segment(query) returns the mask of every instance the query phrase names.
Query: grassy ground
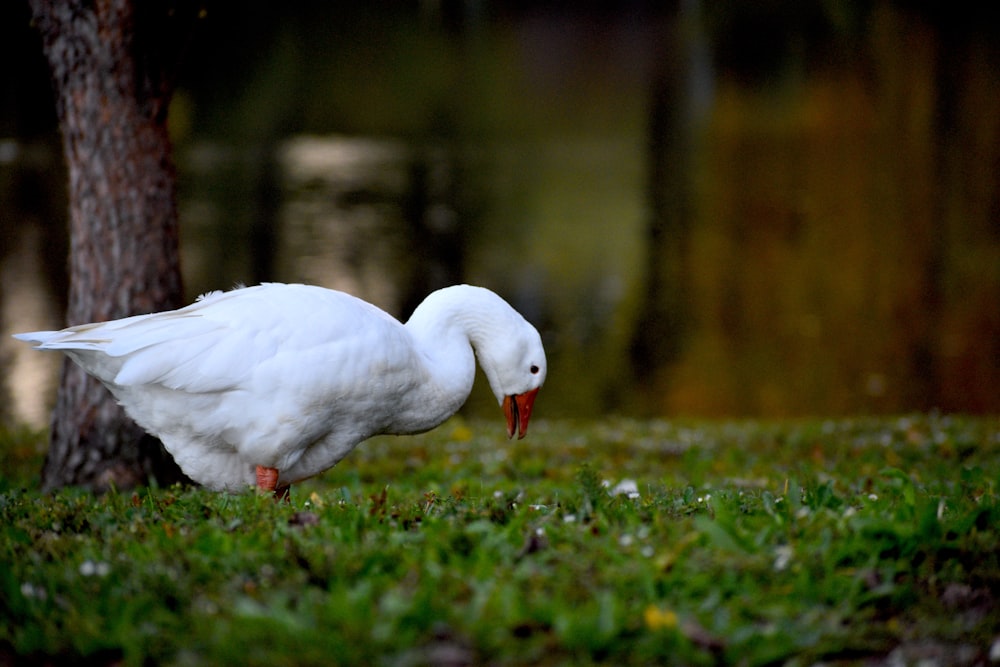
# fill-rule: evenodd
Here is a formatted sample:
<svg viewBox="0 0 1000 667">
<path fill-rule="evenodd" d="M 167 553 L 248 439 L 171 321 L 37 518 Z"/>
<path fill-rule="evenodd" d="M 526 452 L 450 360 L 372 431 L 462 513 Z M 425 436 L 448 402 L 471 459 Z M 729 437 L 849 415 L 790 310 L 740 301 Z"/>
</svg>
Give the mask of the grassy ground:
<svg viewBox="0 0 1000 667">
<path fill-rule="evenodd" d="M 0 486 L 0 663 L 334 665 L 779 664 L 985 664 L 1000 658 L 1000 420 L 912 415 L 900 418 L 770 423 L 619 421 L 533 423 L 528 439 L 511 444 L 501 440 L 501 424 L 453 421 L 425 437 L 371 440 L 333 471 L 294 489 L 292 503 L 176 488 L 93 496 L 71 490 L 44 497 L 22 465 L 35 466 L 30 434 L 9 434 Z"/>
</svg>

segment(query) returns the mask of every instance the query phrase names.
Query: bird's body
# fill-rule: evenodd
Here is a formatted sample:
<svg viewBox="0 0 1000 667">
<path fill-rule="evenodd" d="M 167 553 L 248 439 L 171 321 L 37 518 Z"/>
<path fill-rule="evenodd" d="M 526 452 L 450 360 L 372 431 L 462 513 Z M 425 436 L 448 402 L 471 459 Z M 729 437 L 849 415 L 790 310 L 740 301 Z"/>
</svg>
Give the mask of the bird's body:
<svg viewBox="0 0 1000 667">
<path fill-rule="evenodd" d="M 536 393 L 545 376 L 545 358 L 538 332 L 498 296 L 486 289 L 462 285 L 440 290 L 429 296 L 405 325 L 376 307 L 345 293 L 311 286 L 272 283 L 205 295 L 187 308 L 46 332 L 19 334 L 15 337 L 35 343 L 38 349 L 60 350 L 105 384 L 135 421 L 159 439 L 188 476 L 209 488 L 236 491 L 255 484 L 273 490 L 320 473 L 336 464 L 363 440 L 381 433 L 408 434 L 429 430 L 454 414 L 467 398 L 473 384 L 476 354 L 508 418 L 508 432 L 523 435 Z M 261 470 L 267 471 L 269 481 L 261 482 Z"/>
</svg>

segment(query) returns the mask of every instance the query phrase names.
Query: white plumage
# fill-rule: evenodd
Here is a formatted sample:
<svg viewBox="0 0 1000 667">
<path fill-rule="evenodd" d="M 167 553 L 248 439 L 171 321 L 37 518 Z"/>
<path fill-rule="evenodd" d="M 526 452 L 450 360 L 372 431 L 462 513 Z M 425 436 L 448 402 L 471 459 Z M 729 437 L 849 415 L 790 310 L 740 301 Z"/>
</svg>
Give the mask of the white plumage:
<svg viewBox="0 0 1000 667">
<path fill-rule="evenodd" d="M 491 290 L 464 285 L 445 288 L 429 295 L 405 325 L 378 308 L 345 293 L 312 286 L 269 283 L 223 293 L 214 291 L 182 309 L 72 327 L 60 331 L 17 334 L 16 338 L 35 343 L 37 349 L 61 351 L 106 385 L 133 419 L 162 442 L 188 476 L 211 489 L 240 490 L 252 484 L 275 492 L 333 466 L 363 440 L 381 433 L 406 434 L 430 430 L 455 413 L 468 397 L 474 380 L 476 355 L 507 418 L 509 436 L 524 436 L 537 391 L 546 377 L 546 360 L 540 337 L 535 328 Z"/>
</svg>

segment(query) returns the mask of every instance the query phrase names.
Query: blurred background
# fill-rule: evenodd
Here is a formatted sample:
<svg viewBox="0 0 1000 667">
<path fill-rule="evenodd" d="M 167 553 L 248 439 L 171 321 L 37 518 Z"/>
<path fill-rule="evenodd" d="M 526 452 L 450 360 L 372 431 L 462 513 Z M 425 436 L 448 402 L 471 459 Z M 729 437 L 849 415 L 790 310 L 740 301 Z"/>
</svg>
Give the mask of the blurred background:
<svg viewBox="0 0 1000 667">
<path fill-rule="evenodd" d="M 498 290 L 543 332 L 550 359 L 548 382 L 535 410 L 539 417 L 588 417 L 611 413 L 678 416 L 777 417 L 934 411 L 1000 413 L 1000 23 L 991 4 L 816 0 L 633 2 L 272 2 L 210 2 L 189 50 L 170 114 L 178 168 L 184 280 L 189 299 L 204 291 L 267 280 L 303 281 L 351 291 L 402 318 L 432 289 L 463 280 Z M 0 355 L 0 420 L 44 426 L 53 397 L 58 359 L 14 344 L 10 332 L 64 326 L 67 251 L 65 175 L 46 66 L 23 3 L 0 3 Z M 480 381 L 468 411 L 494 413 L 494 401 Z"/>
</svg>

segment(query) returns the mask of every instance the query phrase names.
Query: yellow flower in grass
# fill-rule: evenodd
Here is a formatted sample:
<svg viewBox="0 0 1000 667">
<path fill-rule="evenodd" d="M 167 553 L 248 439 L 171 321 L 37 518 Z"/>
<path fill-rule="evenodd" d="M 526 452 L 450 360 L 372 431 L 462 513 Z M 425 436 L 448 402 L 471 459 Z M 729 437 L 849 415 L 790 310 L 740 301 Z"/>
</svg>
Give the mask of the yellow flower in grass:
<svg viewBox="0 0 1000 667">
<path fill-rule="evenodd" d="M 677 614 L 673 611 L 668 609 L 664 610 L 655 605 L 649 605 L 644 611 L 644 620 L 647 627 L 651 630 L 671 629 L 677 627 L 678 621 Z"/>
</svg>

